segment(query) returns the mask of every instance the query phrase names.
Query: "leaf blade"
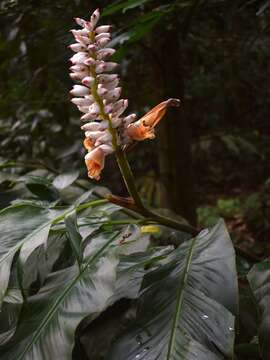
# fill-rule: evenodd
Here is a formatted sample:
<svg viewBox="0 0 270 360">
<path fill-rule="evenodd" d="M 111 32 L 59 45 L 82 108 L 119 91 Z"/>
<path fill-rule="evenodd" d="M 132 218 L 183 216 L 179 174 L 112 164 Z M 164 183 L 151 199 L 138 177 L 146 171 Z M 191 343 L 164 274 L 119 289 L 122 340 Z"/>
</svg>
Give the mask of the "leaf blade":
<svg viewBox="0 0 270 360">
<path fill-rule="evenodd" d="M 82 237 L 79 232 L 77 222 L 77 217 L 76 210 L 75 210 L 67 214 L 65 218 L 65 222 L 66 228 L 69 234 L 69 239 L 73 250 L 79 265 L 79 267 L 82 262 L 83 257 L 82 244 Z"/>
<path fill-rule="evenodd" d="M 177 295 L 176 308 L 175 314 L 174 316 L 172 328 L 169 343 L 167 357 L 168 360 L 170 359 L 173 353 L 174 346 L 177 330 L 177 328 L 179 321 L 180 316 L 183 309 L 184 291 L 182 290 L 184 289 L 179 286 L 179 290 Z M 183 286 L 187 281 L 187 279 L 192 260 L 193 253 L 196 239 L 196 236 L 191 242 L 190 250 L 189 250 L 184 271 Z"/>
<path fill-rule="evenodd" d="M 129 244 L 119 245 L 126 230 L 125 226 L 124 232 L 117 230 L 105 234 L 100 232 L 90 243 L 81 272 L 76 265 L 49 275 L 46 285 L 35 295 L 28 298 L 29 313 L 25 307 L 18 329 L 11 342 L 0 348 L 0 359 L 11 360 L 26 360 L 36 358 L 41 359 L 56 358 L 71 359 L 72 350 L 74 339 L 73 335 L 78 324 L 87 314 L 92 320 L 109 305 L 122 297 L 127 297 L 135 298 L 134 288 L 130 292 L 130 287 L 134 284 L 138 293 L 144 272 L 140 270 L 145 262 L 144 257 L 137 266 L 127 261 L 119 274 L 117 270 L 121 254 L 128 254 L 135 246 L 132 238 Z M 134 275 L 134 271 L 140 266 L 138 274 Z M 142 241 L 142 249 L 145 247 Z"/>
<path fill-rule="evenodd" d="M 59 175 L 54 179 L 52 184 L 53 184 L 56 189 L 61 190 L 71 185 L 79 176 L 79 172 L 77 171 L 71 171 Z"/>
<path fill-rule="evenodd" d="M 220 360 L 233 355 L 234 330 L 234 317 L 228 308 L 236 310 L 237 296 L 236 274 L 234 254 L 233 248 L 224 224 L 220 222 L 210 233 L 201 233 L 193 243 L 186 242 L 168 256 L 168 260 L 155 270 L 146 275 L 142 291 L 140 312 L 133 326 L 115 343 L 106 359 L 113 360 L 130 360 L 136 358 L 163 360 L 179 360 L 207 359 Z M 220 302 L 220 279 L 224 279 L 224 283 L 231 281 L 228 291 L 230 296 L 233 300 L 230 304 L 226 298 Z M 174 298 L 178 290 L 177 300 Z"/>
<path fill-rule="evenodd" d="M 2 235 L 0 242 L 0 280 L 1 284 L 0 303 L 1 304 L 5 295 L 9 279 L 11 265 L 15 254 L 23 245 L 29 241 L 47 226 L 50 222 L 48 211 L 41 207 L 36 205 L 27 204 L 16 204 L 4 209 L 0 213 L 0 226 Z"/>
</svg>

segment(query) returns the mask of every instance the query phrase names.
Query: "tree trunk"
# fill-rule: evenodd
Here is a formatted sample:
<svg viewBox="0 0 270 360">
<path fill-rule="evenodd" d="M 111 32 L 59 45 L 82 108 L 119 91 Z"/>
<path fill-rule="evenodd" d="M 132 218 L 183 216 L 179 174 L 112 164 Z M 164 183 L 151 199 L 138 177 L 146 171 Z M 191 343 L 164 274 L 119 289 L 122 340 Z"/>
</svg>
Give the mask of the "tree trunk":
<svg viewBox="0 0 270 360">
<path fill-rule="evenodd" d="M 192 224 L 196 224 L 195 194 L 194 187 L 194 180 L 191 157 L 191 136 L 189 122 L 185 115 L 184 84 L 182 62 L 182 54 L 178 40 L 180 34 L 175 31 L 171 30 L 162 34 L 159 39 L 155 38 L 155 45 L 156 51 L 158 43 L 158 52 L 162 69 L 162 81 L 158 97 L 158 101 L 172 97 L 181 99 L 182 103 L 180 108 L 169 110 L 164 120 L 160 123 L 158 131 L 158 149 L 160 176 L 164 189 L 164 193 L 162 197 L 162 206 L 171 208 L 177 213 L 185 218 Z M 177 29 L 177 26 L 172 26 L 173 29 Z"/>
</svg>

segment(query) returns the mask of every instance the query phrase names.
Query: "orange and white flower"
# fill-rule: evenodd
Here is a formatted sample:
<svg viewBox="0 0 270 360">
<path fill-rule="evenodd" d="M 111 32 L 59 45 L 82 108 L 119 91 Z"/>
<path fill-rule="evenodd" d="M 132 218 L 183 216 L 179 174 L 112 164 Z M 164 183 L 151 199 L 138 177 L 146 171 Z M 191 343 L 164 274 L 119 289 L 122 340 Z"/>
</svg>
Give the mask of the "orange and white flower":
<svg viewBox="0 0 270 360">
<path fill-rule="evenodd" d="M 169 106 L 178 106 L 180 101 L 176 99 L 170 99 L 159 104 L 140 119 L 136 121 L 136 114 L 131 114 L 127 116 L 124 113 L 128 106 L 128 99 L 121 99 L 122 88 L 119 85 L 119 75 L 112 73 L 118 64 L 107 60 L 115 53 L 114 49 L 107 46 L 111 39 L 111 25 L 103 25 L 96 27 L 100 16 L 98 8 L 92 14 L 89 21 L 79 18 L 75 18 L 75 22 L 82 28 L 79 30 L 70 30 L 76 41 L 68 47 L 75 53 L 70 60 L 72 62 L 70 77 L 79 84 L 74 85 L 70 93 L 72 97 L 71 102 L 74 103 L 82 114 L 81 119 L 85 123 L 81 128 L 85 133 L 84 146 L 88 152 L 85 157 L 89 177 L 98 180 L 101 172 L 104 166 L 105 157 L 114 151 L 112 140 L 111 128 L 116 134 L 113 141 L 117 141 L 117 145 L 124 147 L 134 141 L 138 141 L 154 137 L 154 128 L 164 115 Z"/>
<path fill-rule="evenodd" d="M 139 141 L 147 139 L 152 139 L 155 137 L 154 128 L 164 116 L 166 112 L 168 107 L 173 106 L 180 106 L 180 100 L 176 99 L 169 99 L 166 101 L 162 102 L 156 106 L 148 112 L 140 119 L 135 122 L 133 122 L 127 126 L 126 132 L 128 137 L 129 137 L 133 140 Z"/>
<path fill-rule="evenodd" d="M 100 174 L 104 167 L 105 157 L 108 154 L 112 152 L 112 148 L 110 146 L 106 145 L 101 145 L 89 151 L 85 157 L 85 161 L 87 168 L 88 172 L 88 176 L 93 179 L 98 180 L 100 179 Z"/>
</svg>

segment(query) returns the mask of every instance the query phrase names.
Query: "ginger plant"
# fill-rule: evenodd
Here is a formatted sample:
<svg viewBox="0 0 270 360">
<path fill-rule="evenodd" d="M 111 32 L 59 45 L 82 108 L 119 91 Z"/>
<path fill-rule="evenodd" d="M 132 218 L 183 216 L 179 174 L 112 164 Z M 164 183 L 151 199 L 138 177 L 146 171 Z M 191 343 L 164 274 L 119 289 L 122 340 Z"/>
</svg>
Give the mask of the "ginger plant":
<svg viewBox="0 0 270 360">
<path fill-rule="evenodd" d="M 155 127 L 163 117 L 170 106 L 180 106 L 180 99 L 171 98 L 162 102 L 149 111 L 141 119 L 136 119 L 136 114 L 123 115 L 128 106 L 128 99 L 120 99 L 122 89 L 119 85 L 119 76 L 113 72 L 118 64 L 107 60 L 115 53 L 115 49 L 108 47 L 111 39 L 111 25 L 105 25 L 97 26 L 100 16 L 99 8 L 92 13 L 89 21 L 79 18 L 75 18 L 76 23 L 82 28 L 78 30 L 71 30 L 76 42 L 70 45 L 70 49 L 76 53 L 71 58 L 70 77 L 80 84 L 75 84 L 69 94 L 73 96 L 71 100 L 82 114 L 81 119 L 84 123 L 81 127 L 85 134 L 84 145 L 87 151 L 85 158 L 89 178 L 99 180 L 105 164 L 105 159 L 108 154 L 115 153 L 119 167 L 131 199 L 126 200 L 115 196 L 109 196 L 109 200 L 131 209 L 139 213 L 149 220 L 173 227 L 194 235 L 198 233 L 197 229 L 183 223 L 178 222 L 158 214 L 145 207 L 137 191 L 133 174 L 128 162 L 125 151 L 133 142 L 155 138 Z"/>
</svg>

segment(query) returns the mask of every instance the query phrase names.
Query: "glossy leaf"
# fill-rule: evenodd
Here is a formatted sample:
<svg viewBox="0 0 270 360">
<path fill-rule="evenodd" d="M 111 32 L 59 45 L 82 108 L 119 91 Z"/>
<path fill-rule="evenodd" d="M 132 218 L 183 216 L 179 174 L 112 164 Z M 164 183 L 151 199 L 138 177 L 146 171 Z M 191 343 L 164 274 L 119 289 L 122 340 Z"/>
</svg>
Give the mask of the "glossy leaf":
<svg viewBox="0 0 270 360">
<path fill-rule="evenodd" d="M 0 242 L 0 281 L 1 285 L 0 296 L 0 305 L 6 292 L 6 291 L 9 280 L 10 272 L 13 259 L 16 253 L 20 251 L 19 260 L 20 270 L 19 274 L 21 279 L 21 286 L 24 282 L 25 270 L 24 266 L 30 256 L 34 251 L 42 246 L 45 248 L 47 245 L 47 240 L 49 231 L 52 224 L 59 221 L 64 218 L 66 214 L 72 211 L 73 207 L 53 208 L 44 207 L 34 202 L 20 202 L 0 211 L 0 229 L 1 233 Z M 29 280 L 25 281 L 29 284 Z M 29 272 L 26 276 L 29 276 Z"/>
<path fill-rule="evenodd" d="M 270 6 L 270 1 L 268 0 L 264 2 L 264 3 L 257 12 L 256 15 L 259 16 L 263 14 Z"/>
<path fill-rule="evenodd" d="M 22 267 L 26 262 L 27 260 L 30 255 L 34 250 L 42 245 L 46 246 L 47 240 L 49 233 L 51 225 L 51 221 L 40 228 L 39 231 L 33 233 L 31 237 L 31 241 L 27 241 L 21 246 L 19 258 Z"/>
<path fill-rule="evenodd" d="M 111 15 L 122 10 L 124 12 L 130 9 L 132 9 L 140 6 L 146 3 L 152 1 L 150 0 L 121 0 L 113 3 L 113 4 L 106 7 L 104 9 L 102 13 L 103 16 L 106 16 Z"/>
<path fill-rule="evenodd" d="M 78 178 L 79 174 L 79 172 L 77 171 L 73 171 L 65 173 L 59 175 L 54 179 L 53 184 L 57 189 L 61 190 L 69 186 Z"/>
<path fill-rule="evenodd" d="M 0 346 L 4 344 L 10 340 L 10 339 L 14 334 L 15 333 L 21 309 L 21 304 L 4 302 L 2 309 L 0 313 Z"/>
<path fill-rule="evenodd" d="M 26 187 L 35 195 L 42 200 L 53 201 L 55 201 L 58 197 L 58 193 L 56 189 L 51 185 L 51 181 L 44 177 L 38 176 L 28 176 L 24 178 L 21 179 L 25 181 L 25 183 Z"/>
<path fill-rule="evenodd" d="M 140 270 L 137 276 L 134 276 L 134 271 L 143 266 L 144 261 L 136 267 L 133 262 L 129 263 L 125 258 L 124 272 L 118 271 L 120 256 L 134 252 L 138 245 L 134 238 L 127 240 L 125 234 L 127 230 L 123 232 L 116 231 L 108 233 L 100 233 L 94 237 L 86 248 L 83 266 L 80 271 L 77 265 L 53 273 L 49 276 L 45 285 L 36 295 L 29 297 L 27 306 L 24 307 L 18 328 L 11 342 L 0 348 L 0 359 L 11 360 L 44 359 L 70 359 L 74 342 L 74 332 L 80 321 L 88 314 L 88 319 L 93 320 L 107 307 L 121 297 L 136 297 L 139 290 L 144 272 Z M 139 242 L 141 251 L 146 250 L 147 242 L 143 239 Z"/>
<path fill-rule="evenodd" d="M 160 22 L 164 15 L 163 11 L 153 11 L 145 14 L 140 17 L 139 21 L 134 23 L 129 27 L 128 31 L 122 33 L 115 37 L 110 43 L 111 46 L 121 45 L 125 45 L 133 43 L 138 41 L 141 39 L 149 32 Z M 119 53 L 116 57 L 119 61 Z"/>
<path fill-rule="evenodd" d="M 1 231 L 0 246 L 0 281 L 1 285 L 0 300 L 0 305 L 3 300 L 8 283 L 10 274 L 10 269 L 15 253 L 24 246 L 26 250 L 28 246 L 33 240 L 37 243 L 39 234 L 47 228 L 51 222 L 51 212 L 47 209 L 36 205 L 26 204 L 16 204 L 5 209 L 0 212 L 0 227 Z M 42 237 L 43 241 L 44 237 Z"/>
<path fill-rule="evenodd" d="M 23 289 L 28 289 L 32 283 L 34 283 L 37 279 L 41 287 L 43 285 L 46 278 L 51 271 L 55 263 L 58 259 L 63 251 L 64 247 L 68 240 L 66 234 L 56 231 L 52 231 L 49 235 L 48 239 L 46 241 L 46 246 L 41 245 L 32 251 L 24 265 L 20 267 L 22 279 L 21 285 Z"/>
<path fill-rule="evenodd" d="M 196 359 L 215 360 L 233 357 L 234 329 L 234 317 L 231 311 L 235 313 L 237 309 L 237 282 L 234 252 L 227 230 L 222 221 L 209 232 L 203 232 L 196 238 L 183 244 L 169 256 L 167 261 L 157 269 L 146 275 L 141 300 L 141 310 L 132 328 L 117 341 L 109 353 L 107 359 L 114 360 L 144 359 L 190 360 Z"/>
<path fill-rule="evenodd" d="M 66 215 L 65 220 L 66 229 L 67 229 L 71 245 L 79 265 L 81 264 L 83 256 L 82 245 L 82 237 L 78 229 L 76 212 L 75 210 L 70 213 Z"/>
</svg>

